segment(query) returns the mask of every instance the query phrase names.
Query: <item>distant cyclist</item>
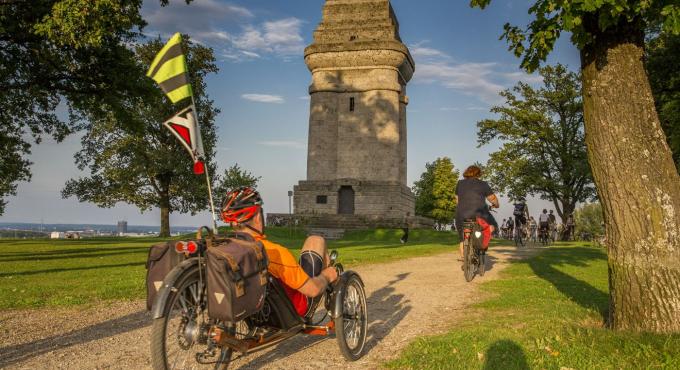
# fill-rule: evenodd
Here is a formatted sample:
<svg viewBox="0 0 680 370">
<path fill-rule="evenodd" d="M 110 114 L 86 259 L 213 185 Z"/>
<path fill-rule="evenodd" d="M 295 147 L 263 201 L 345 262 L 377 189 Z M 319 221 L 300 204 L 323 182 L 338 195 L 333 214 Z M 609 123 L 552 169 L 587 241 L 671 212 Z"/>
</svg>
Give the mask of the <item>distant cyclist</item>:
<svg viewBox="0 0 680 370">
<path fill-rule="evenodd" d="M 525 226 L 527 222 L 529 216 L 529 212 L 528 207 L 524 198 L 525 197 L 521 197 L 514 205 L 513 215 L 515 216 L 515 224 L 517 232 L 521 232 L 525 231 Z"/>
<path fill-rule="evenodd" d="M 536 220 L 532 217 L 534 216 L 530 216 L 528 223 L 529 229 L 529 237 L 534 243 L 537 239 L 537 234 L 536 236 L 538 226 Z"/>
<path fill-rule="evenodd" d="M 509 217 L 507 221 L 506 226 L 508 234 L 507 237 L 508 239 L 512 239 L 514 234 L 514 225 L 515 227 L 514 221 L 512 217 Z"/>
<path fill-rule="evenodd" d="M 473 219 L 478 217 L 484 220 L 489 226 L 489 232 L 492 233 L 498 226 L 487 205 L 487 201 L 490 202 L 492 207 L 499 208 L 499 203 L 497 198 L 491 188 L 486 182 L 479 179 L 481 175 L 481 169 L 474 165 L 467 168 L 463 175 L 464 179 L 459 181 L 456 188 L 456 195 L 457 205 L 455 222 L 456 222 L 460 243 L 459 249 L 460 253 L 460 260 L 463 261 L 463 257 L 464 225 L 466 219 Z"/>
<path fill-rule="evenodd" d="M 543 209 L 543 210 L 539 217 L 539 235 L 541 235 L 541 239 L 546 238 L 547 240 L 550 224 L 550 219 L 548 213 L 546 209 Z"/>
<path fill-rule="evenodd" d="M 567 219 L 565 227 L 565 240 L 569 241 L 573 239 L 574 239 L 575 222 L 573 214 L 567 218 Z"/>
<path fill-rule="evenodd" d="M 555 240 L 556 242 L 556 237 L 558 225 L 556 219 L 555 215 L 553 214 L 553 210 L 550 210 L 548 215 L 549 219 L 549 223 L 550 237 L 554 243 Z"/>
</svg>

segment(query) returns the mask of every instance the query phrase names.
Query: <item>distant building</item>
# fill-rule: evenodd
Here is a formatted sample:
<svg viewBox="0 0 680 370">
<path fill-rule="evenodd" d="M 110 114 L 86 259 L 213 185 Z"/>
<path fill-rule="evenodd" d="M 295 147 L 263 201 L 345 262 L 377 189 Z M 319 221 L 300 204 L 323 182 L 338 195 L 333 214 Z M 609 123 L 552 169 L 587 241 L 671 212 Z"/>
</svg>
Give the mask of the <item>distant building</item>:
<svg viewBox="0 0 680 370">
<path fill-rule="evenodd" d="M 52 233 L 51 231 L 50 238 L 53 239 L 63 239 L 65 236 L 64 232 L 53 231 Z"/>
<path fill-rule="evenodd" d="M 127 221 L 118 221 L 117 226 L 117 234 L 120 236 L 127 234 Z"/>
</svg>

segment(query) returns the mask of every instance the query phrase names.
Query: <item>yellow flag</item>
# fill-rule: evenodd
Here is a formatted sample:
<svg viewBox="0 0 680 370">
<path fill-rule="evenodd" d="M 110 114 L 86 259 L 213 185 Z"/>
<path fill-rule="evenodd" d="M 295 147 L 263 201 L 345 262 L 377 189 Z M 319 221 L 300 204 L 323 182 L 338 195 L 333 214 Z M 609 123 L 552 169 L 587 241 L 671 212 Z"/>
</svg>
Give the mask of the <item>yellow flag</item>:
<svg viewBox="0 0 680 370">
<path fill-rule="evenodd" d="M 180 33 L 175 33 L 172 37 L 156 56 L 147 73 L 147 76 L 153 79 L 165 93 L 172 102 L 175 103 L 183 99 L 191 97 L 193 94 L 188 75 L 188 70 L 185 56 L 181 47 L 181 37 Z"/>
</svg>

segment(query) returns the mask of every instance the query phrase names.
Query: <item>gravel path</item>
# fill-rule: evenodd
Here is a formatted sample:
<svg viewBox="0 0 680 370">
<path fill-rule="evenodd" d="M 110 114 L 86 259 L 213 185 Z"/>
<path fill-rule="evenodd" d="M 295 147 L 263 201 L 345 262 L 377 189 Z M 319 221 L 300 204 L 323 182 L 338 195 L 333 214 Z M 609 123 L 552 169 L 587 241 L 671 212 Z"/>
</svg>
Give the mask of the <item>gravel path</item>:
<svg viewBox="0 0 680 370">
<path fill-rule="evenodd" d="M 335 368 L 362 369 L 379 367 L 380 363 L 396 357 L 407 344 L 417 337 L 441 332 L 453 325 L 467 305 L 478 299 L 478 286 L 481 282 L 496 278 L 499 272 L 509 260 L 520 258 L 535 252 L 537 248 L 494 247 L 490 255 L 487 274 L 483 278 L 477 277 L 470 283 L 466 283 L 456 261 L 454 251 L 435 256 L 421 257 L 383 264 L 356 267 L 366 284 L 369 323 L 366 355 L 359 361 L 352 363 L 344 361 L 334 338 L 298 336 L 264 352 L 255 353 L 234 362 L 230 369 L 304 369 Z M 150 318 L 142 301 L 112 303 L 95 307 L 5 311 L 0 314 L 0 368 L 17 369 L 149 369 Z"/>
</svg>

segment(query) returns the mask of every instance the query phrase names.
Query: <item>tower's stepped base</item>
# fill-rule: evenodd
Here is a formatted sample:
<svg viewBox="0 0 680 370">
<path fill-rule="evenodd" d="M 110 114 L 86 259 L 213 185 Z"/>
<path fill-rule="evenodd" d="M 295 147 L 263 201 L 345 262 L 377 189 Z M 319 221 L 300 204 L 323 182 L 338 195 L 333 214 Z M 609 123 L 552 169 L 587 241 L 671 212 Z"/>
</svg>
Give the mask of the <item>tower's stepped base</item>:
<svg viewBox="0 0 680 370">
<path fill-rule="evenodd" d="M 344 229 L 330 228 L 308 228 L 306 232 L 310 235 L 318 235 L 323 237 L 328 240 L 336 240 L 344 238 L 345 231 Z"/>
<path fill-rule="evenodd" d="M 345 215 L 331 214 L 325 215 L 317 214 L 313 215 L 307 214 L 295 214 L 291 216 L 287 214 L 277 214 L 269 213 L 267 216 L 267 226 L 287 226 L 291 221 L 297 226 L 303 227 L 309 232 L 315 229 L 331 229 L 353 230 L 362 229 L 385 228 L 391 229 L 408 227 L 411 228 L 431 228 L 435 225 L 430 218 L 420 217 L 394 218 L 376 216 L 358 215 Z"/>
</svg>

